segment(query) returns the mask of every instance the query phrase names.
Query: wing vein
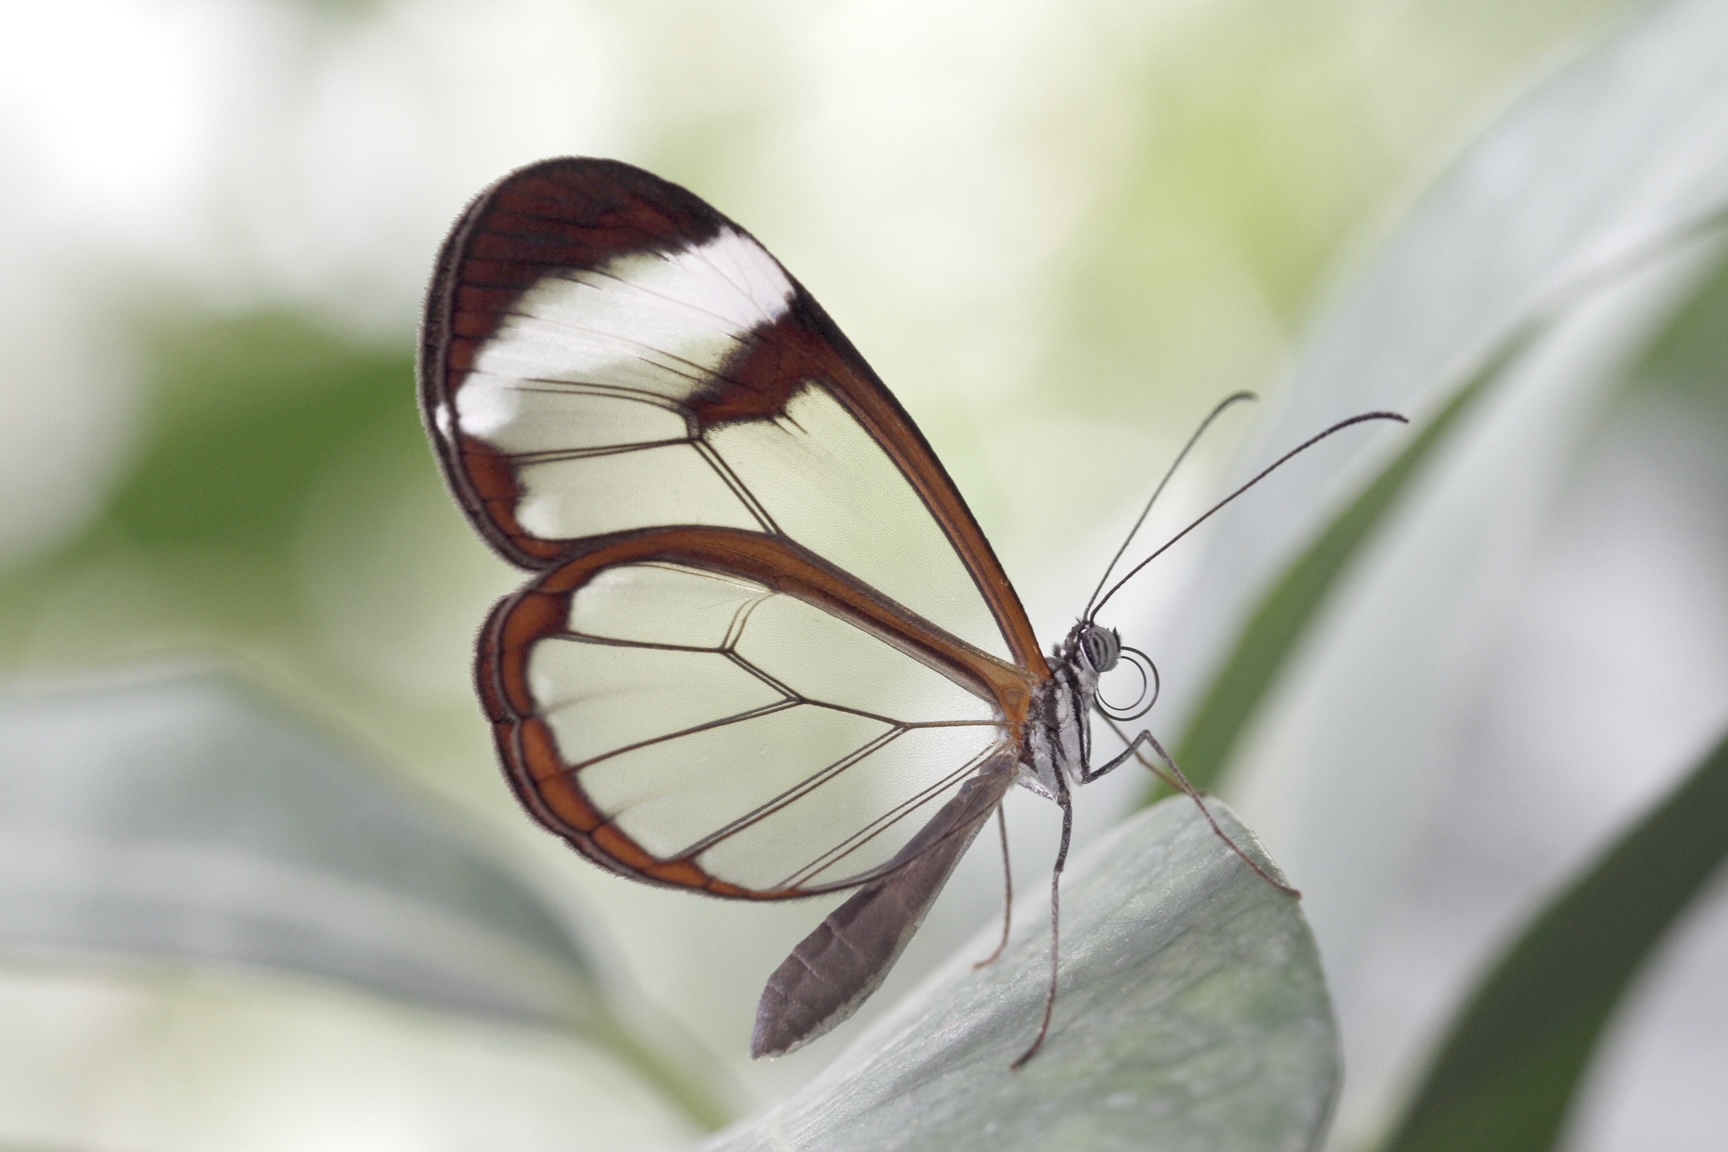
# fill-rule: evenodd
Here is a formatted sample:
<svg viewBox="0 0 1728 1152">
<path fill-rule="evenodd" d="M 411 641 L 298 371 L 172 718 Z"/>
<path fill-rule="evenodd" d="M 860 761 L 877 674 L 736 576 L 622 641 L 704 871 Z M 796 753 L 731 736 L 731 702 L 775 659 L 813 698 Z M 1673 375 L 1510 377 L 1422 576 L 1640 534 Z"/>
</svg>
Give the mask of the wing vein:
<svg viewBox="0 0 1728 1152">
<path fill-rule="evenodd" d="M 691 859 L 711 847 L 783 809 L 870 755 L 904 733 L 906 729 L 896 726 L 834 761 L 775 797 L 677 853 L 674 859 Z"/>
<path fill-rule="evenodd" d="M 779 888 L 802 888 L 811 878 L 831 868 L 949 788 L 975 772 L 981 764 L 1000 751 L 999 746 L 992 746 L 954 772 L 929 786 L 881 816 L 783 880 Z"/>
<path fill-rule="evenodd" d="M 736 385 L 740 383 L 714 369 L 642 340 L 625 334 L 616 329 L 597 328 L 576 323 L 547 314 L 512 310 L 503 314 L 513 319 L 525 320 L 571 332 L 597 337 L 640 350 L 626 354 L 627 358 L 639 360 L 683 379 L 692 385 L 701 386 L 717 378 Z M 728 333 L 716 333 L 739 347 L 745 346 L 744 338 Z M 660 358 L 664 363 L 642 354 L 647 353 Z"/>
<path fill-rule="evenodd" d="M 695 444 L 695 439 L 686 437 L 656 441 L 594 446 L 586 448 L 575 448 L 504 454 L 511 461 L 524 465 L 565 462 L 606 457 L 659 448 Z"/>
<path fill-rule="evenodd" d="M 756 709 L 631 743 L 583 761 L 566 764 L 563 769 L 566 775 L 573 777 L 591 766 L 630 752 L 755 719 L 798 706 L 802 702 L 795 700 L 782 700 Z M 544 714 L 550 714 L 558 709 L 544 709 Z"/>
<path fill-rule="evenodd" d="M 705 438 L 700 436 L 690 442 L 716 474 L 767 532 L 774 535 L 785 535 L 768 511 Z"/>
</svg>

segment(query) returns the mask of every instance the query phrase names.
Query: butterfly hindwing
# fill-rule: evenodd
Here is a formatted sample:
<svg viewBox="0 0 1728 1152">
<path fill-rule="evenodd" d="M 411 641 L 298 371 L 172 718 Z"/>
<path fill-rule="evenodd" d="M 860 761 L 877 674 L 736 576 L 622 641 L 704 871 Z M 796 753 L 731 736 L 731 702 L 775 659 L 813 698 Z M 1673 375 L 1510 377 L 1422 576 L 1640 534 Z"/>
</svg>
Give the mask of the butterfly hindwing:
<svg viewBox="0 0 1728 1152">
<path fill-rule="evenodd" d="M 1010 727 L 1000 702 L 1018 690 L 1014 674 L 980 653 L 959 662 L 931 646 L 928 631 L 874 601 L 794 544 L 731 529 L 696 528 L 643 534 L 554 568 L 499 606 L 482 636 L 479 673 L 508 774 L 524 803 L 546 825 L 610 868 L 646 880 L 699 888 L 724 896 L 776 898 L 852 886 L 879 872 L 957 788 L 1006 745 Z"/>
</svg>

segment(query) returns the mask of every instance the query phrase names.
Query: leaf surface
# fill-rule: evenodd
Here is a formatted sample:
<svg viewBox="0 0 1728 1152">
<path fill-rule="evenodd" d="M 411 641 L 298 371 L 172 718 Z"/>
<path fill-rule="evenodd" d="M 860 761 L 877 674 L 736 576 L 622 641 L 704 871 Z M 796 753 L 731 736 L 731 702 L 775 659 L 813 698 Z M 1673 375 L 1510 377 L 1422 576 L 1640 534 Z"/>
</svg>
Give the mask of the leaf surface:
<svg viewBox="0 0 1728 1152">
<path fill-rule="evenodd" d="M 1638 822 L 1529 925 L 1484 978 L 1457 1019 L 1384 1150 L 1388 1152 L 1528 1152 L 1555 1147 L 1570 1102 L 1600 1034 L 1643 962 L 1728 856 L 1728 737 L 1724 737 L 1677 789 Z"/>
<path fill-rule="evenodd" d="M 10 691 L 0 698 L 0 949 L 14 956 L 213 968 L 259 968 L 336 983 L 424 1007 L 496 1020 L 535 1024 L 584 1037 L 645 1072 L 701 1120 L 713 1123 L 720 1111 L 685 1076 L 662 1065 L 627 1033 L 602 998 L 593 965 L 559 913 L 537 890 L 480 848 L 456 819 L 284 715 L 255 692 L 218 673 L 144 677 L 91 689 Z"/>
<path fill-rule="evenodd" d="M 786 1103 L 703 1146 L 703 1152 L 742 1152 L 755 1149 L 858 1150 L 1174 1149 L 1299 1150 L 1315 1146 L 1323 1131 L 1339 1076 L 1336 1038 L 1318 958 L 1298 904 L 1253 873 L 1211 830 L 1186 796 L 1144 811 L 1092 846 L 1069 870 L 1063 890 L 1061 990 L 1048 1043 L 1019 1073 L 1008 1068 L 1033 1039 L 1042 1011 L 1049 970 L 1048 892 L 1031 894 L 1015 908 L 1018 930 L 1000 961 L 980 971 L 971 966 L 993 946 L 988 931 L 911 995 L 815 1081 Z M 1215 800 L 1219 822 L 1237 842 L 1260 854 L 1250 834 Z"/>
<path fill-rule="evenodd" d="M 1471 147 L 1420 201 L 1326 313 L 1289 378 L 1258 453 L 1244 463 L 1244 477 L 1331 422 L 1364 411 L 1387 408 L 1411 416 L 1416 426 L 1402 436 L 1381 425 L 1355 430 L 1304 456 L 1221 518 L 1179 623 L 1159 657 L 1169 685 L 1163 723 L 1184 726 L 1185 767 L 1199 781 L 1221 773 L 1253 708 L 1276 678 L 1400 488 L 1422 471 L 1416 465 L 1458 427 L 1457 417 L 1536 336 L 1593 297 L 1719 226 L 1728 200 L 1728 76 L 1719 65 L 1728 44 L 1728 8 L 1708 0 L 1680 0 L 1650 7 L 1521 101 Z M 1453 425 L 1442 437 L 1421 437 L 1438 422 Z"/>
</svg>

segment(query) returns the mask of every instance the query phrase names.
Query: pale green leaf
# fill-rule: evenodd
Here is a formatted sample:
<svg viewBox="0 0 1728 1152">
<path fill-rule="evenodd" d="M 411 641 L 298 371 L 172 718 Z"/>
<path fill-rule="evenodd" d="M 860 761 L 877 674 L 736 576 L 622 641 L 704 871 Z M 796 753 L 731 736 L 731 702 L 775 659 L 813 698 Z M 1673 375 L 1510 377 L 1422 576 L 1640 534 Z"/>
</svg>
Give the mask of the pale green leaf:
<svg viewBox="0 0 1728 1152">
<path fill-rule="evenodd" d="M 1708 0 L 1680 0 L 1647 8 L 1518 104 L 1466 151 L 1422 199 L 1325 313 L 1284 387 L 1257 454 L 1243 465 L 1244 476 L 1336 419 L 1375 408 L 1401 411 L 1417 423 L 1410 433 L 1375 425 L 1346 433 L 1289 468 L 1222 517 L 1176 628 L 1157 653 L 1169 690 L 1160 708 L 1167 726 L 1189 720 L 1234 659 L 1273 663 L 1245 670 L 1256 694 L 1270 683 L 1348 565 L 1334 556 L 1317 588 L 1306 589 L 1297 619 L 1277 622 L 1290 639 L 1271 646 L 1244 631 L 1261 604 L 1394 459 L 1469 387 L 1582 302 L 1719 222 L 1728 197 L 1728 7 Z M 1218 730 L 1194 736 L 1208 774 L 1221 766 L 1241 726 L 1239 697 L 1217 717 Z"/>
<path fill-rule="evenodd" d="M 1713 267 L 1728 187 L 1728 5 L 1688 0 L 1640 8 L 1609 36 L 1526 97 L 1463 154 L 1330 311 L 1296 368 L 1264 451 L 1282 449 L 1332 420 L 1366 408 L 1400 408 L 1416 420 L 1409 433 L 1352 433 L 1313 453 L 1224 518 L 1165 670 L 1178 710 L 1197 718 L 1183 745 L 1205 777 L 1236 767 L 1228 790 L 1303 887 L 1339 1002 L 1347 1051 L 1380 1054 L 1355 1064 L 1340 1116 L 1346 1141 L 1377 1127 L 1413 1052 L 1411 1036 L 1390 1040 L 1370 1010 L 1363 974 L 1374 936 L 1397 911 L 1426 828 L 1460 764 L 1472 709 L 1490 674 L 1499 636 L 1555 498 L 1628 371 Z"/>
<path fill-rule="evenodd" d="M 1092 846 L 1071 868 L 1063 888 L 1061 988 L 1049 1041 L 1021 1072 L 1009 1069 L 1037 1032 L 1049 974 L 1048 892 L 1030 894 L 1016 905 L 1017 934 L 999 962 L 979 971 L 971 965 L 992 947 L 987 933 L 926 982 L 796 1097 L 704 1146 L 704 1152 L 872 1150 L 1168 1149 L 1299 1150 L 1313 1147 L 1322 1134 L 1340 1074 L 1328 994 L 1299 904 L 1254 873 L 1213 833 L 1190 800 L 1180 796 L 1141 813 Z M 1212 802 L 1221 826 L 1256 854 L 1259 846 L 1221 805 Z"/>
<path fill-rule="evenodd" d="M 13 690 L 0 697 L 0 955 L 202 969 L 259 969 L 330 982 L 443 1012 L 537 1025 L 584 1038 L 638 1068 L 702 1122 L 714 1123 L 721 1111 L 690 1077 L 658 1060 L 623 1027 L 563 915 L 532 886 L 496 860 L 455 818 L 281 712 L 257 693 L 221 674 L 148 675 L 92 688 Z"/>
<path fill-rule="evenodd" d="M 1574 1094 L 1605 1026 L 1646 958 L 1728 857 L 1728 741 L 1726 737 L 1703 759 L 1680 787 L 1643 817 L 1525 928 L 1479 985 L 1453 1025 L 1385 1148 L 1385 1152 L 1537 1152 L 1556 1146 Z"/>
</svg>

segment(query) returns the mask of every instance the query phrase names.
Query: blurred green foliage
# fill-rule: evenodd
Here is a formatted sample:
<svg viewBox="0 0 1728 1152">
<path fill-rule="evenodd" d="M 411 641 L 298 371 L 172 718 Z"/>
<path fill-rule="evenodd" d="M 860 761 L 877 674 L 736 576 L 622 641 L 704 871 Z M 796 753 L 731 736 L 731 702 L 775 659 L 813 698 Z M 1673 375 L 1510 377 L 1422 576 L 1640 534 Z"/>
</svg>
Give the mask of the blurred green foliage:
<svg viewBox="0 0 1728 1152">
<path fill-rule="evenodd" d="M 1231 761 L 1231 756 L 1318 613 L 1323 609 L 1341 576 L 1396 506 L 1399 497 L 1489 383 L 1510 352 L 1475 377 L 1412 437 L 1411 442 L 1288 568 L 1249 616 L 1191 720 L 1184 728 L 1177 759 L 1196 788 L 1215 788 Z"/>
<path fill-rule="evenodd" d="M 284 560 L 296 542 L 295 528 L 319 474 L 354 442 L 377 441 L 381 452 L 421 446 L 412 404 L 413 362 L 402 350 L 364 347 L 291 313 L 267 313 L 175 327 L 151 340 L 152 409 L 146 416 L 148 447 L 86 538 L 85 549 L 99 551 L 111 536 L 129 546 L 155 551 L 208 548 L 269 554 Z"/>
<path fill-rule="evenodd" d="M 1503 1152 L 1564 1147 L 1598 1043 L 1661 945 L 1689 915 L 1728 857 L 1728 736 L 1721 738 L 1667 796 L 1644 813 L 1526 924 L 1482 976 L 1453 1019 L 1383 1146 L 1384 1152 Z M 1678 405 L 1686 420 L 1716 425 L 1718 436 L 1728 432 L 1728 266 L 1719 266 L 1681 305 L 1630 372 L 1617 408 L 1653 394 Z"/>
<path fill-rule="evenodd" d="M 1674 792 L 1630 829 L 1526 927 L 1459 1012 L 1433 1063 L 1384 1148 L 1386 1152 L 1518 1152 L 1559 1147 L 1579 1087 L 1605 1027 L 1647 959 L 1728 857 L 1728 741 L 1725 737 Z"/>
<path fill-rule="evenodd" d="M 100 513 L 59 546 L 0 576 L 0 631 L 16 659 L 46 605 L 89 574 L 110 571 L 164 590 L 129 616 L 123 598 L 112 615 L 96 602 L 79 606 L 100 618 L 104 627 L 80 635 L 84 648 L 34 654 L 35 662 L 74 666 L 137 654 L 138 647 L 202 640 L 244 643 L 251 636 L 288 636 L 307 627 L 297 565 L 310 503 L 333 464 L 358 450 L 435 484 L 413 402 L 413 360 L 406 350 L 365 345 L 295 313 L 276 311 L 246 316 L 180 315 L 156 325 L 140 340 L 146 399 L 138 444 Z"/>
</svg>

